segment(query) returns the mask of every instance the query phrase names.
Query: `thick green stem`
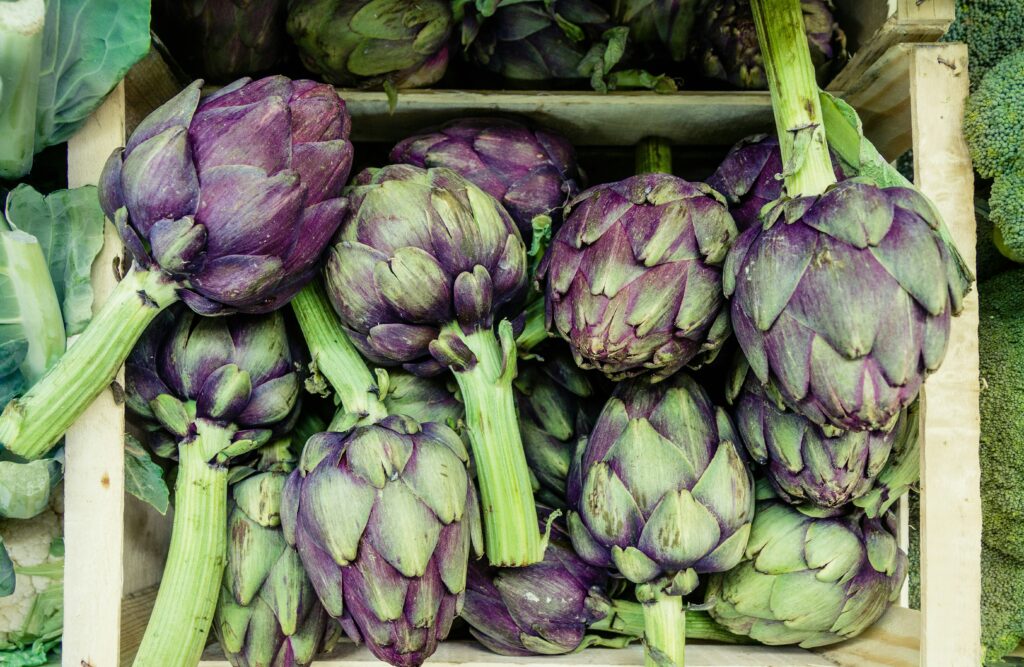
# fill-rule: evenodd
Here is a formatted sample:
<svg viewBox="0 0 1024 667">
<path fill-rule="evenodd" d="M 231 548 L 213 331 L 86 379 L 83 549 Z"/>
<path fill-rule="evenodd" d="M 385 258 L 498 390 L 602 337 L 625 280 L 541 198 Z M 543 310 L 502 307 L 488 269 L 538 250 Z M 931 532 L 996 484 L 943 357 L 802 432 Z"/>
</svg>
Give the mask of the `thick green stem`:
<svg viewBox="0 0 1024 667">
<path fill-rule="evenodd" d="M 786 191 L 789 196 L 811 196 L 821 194 L 836 181 L 829 155 L 815 70 L 811 59 L 800 0 L 752 0 L 751 4 L 765 69 L 768 80 L 784 166 Z"/>
<path fill-rule="evenodd" d="M 672 162 L 671 145 L 667 140 L 654 137 L 648 137 L 640 141 L 635 148 L 635 173 L 639 175 L 659 173 L 672 174 Z"/>
<path fill-rule="evenodd" d="M 0 3 L 0 90 L 0 174 L 0 178 L 16 179 L 30 172 L 34 153 L 37 101 L 44 33 L 45 7 L 43 0 L 8 0 Z"/>
<path fill-rule="evenodd" d="M 292 300 L 292 307 L 311 353 L 315 366 L 331 385 L 346 412 L 364 416 L 364 421 L 372 423 L 386 416 L 386 409 L 380 398 L 375 378 L 358 351 L 345 333 L 337 316 L 330 304 L 322 283 L 315 279 Z"/>
<path fill-rule="evenodd" d="M 662 595 L 650 602 L 643 603 L 645 658 L 645 667 L 683 667 L 685 663 L 685 647 L 687 631 L 684 603 L 681 596 Z"/>
<path fill-rule="evenodd" d="M 0 442 L 8 451 L 27 459 L 36 459 L 44 455 L 60 438 L 102 391 L 112 383 L 118 370 L 146 328 L 161 311 L 178 300 L 175 283 L 158 270 L 141 270 L 134 267 L 117 286 L 86 329 L 59 360 L 25 395 L 10 402 L 0 416 Z"/>
<path fill-rule="evenodd" d="M 512 381 L 515 376 L 515 355 L 514 342 L 509 340 L 500 345 L 492 330 L 485 329 L 466 335 L 456 323 L 445 327 L 443 333 L 458 336 L 475 356 L 476 362 L 471 368 L 454 372 L 465 407 L 465 417 L 481 494 L 486 554 L 492 566 L 525 566 L 542 560 L 547 541 L 540 536 L 529 470 L 525 458 L 513 396 Z M 502 335 L 511 338 L 510 327 Z"/>
<path fill-rule="evenodd" d="M 591 625 L 589 629 L 593 631 L 606 632 L 637 637 L 643 637 L 645 628 L 645 619 L 643 605 L 637 602 L 616 599 L 612 601 L 611 610 L 605 618 Z M 686 639 L 703 640 L 734 644 L 748 644 L 753 642 L 747 637 L 731 633 L 713 619 L 704 611 L 686 611 L 685 627 Z"/>
<path fill-rule="evenodd" d="M 201 419 L 197 424 L 198 433 L 194 440 L 179 444 L 179 469 L 176 487 L 173 532 L 167 560 L 155 605 L 133 667 L 193 667 L 199 662 L 213 619 L 226 557 L 228 467 L 215 463 L 216 455 L 231 444 L 231 431 Z"/>
</svg>

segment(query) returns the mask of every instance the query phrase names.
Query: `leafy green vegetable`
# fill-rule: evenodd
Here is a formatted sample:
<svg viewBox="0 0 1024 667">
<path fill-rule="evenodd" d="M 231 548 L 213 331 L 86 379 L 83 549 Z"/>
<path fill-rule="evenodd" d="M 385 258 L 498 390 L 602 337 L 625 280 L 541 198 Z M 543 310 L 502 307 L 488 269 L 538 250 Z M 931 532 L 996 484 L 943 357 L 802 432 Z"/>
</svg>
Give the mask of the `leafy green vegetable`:
<svg viewBox="0 0 1024 667">
<path fill-rule="evenodd" d="M 28 186 L 22 185 L 12 191 L 7 204 L 7 219 L 18 229 L 34 236 L 38 241 L 47 260 L 57 297 L 60 301 L 68 337 L 80 333 L 91 319 L 93 296 L 91 281 L 91 267 L 103 244 L 104 215 L 99 205 L 96 187 L 90 186 L 55 192 L 45 197 Z"/>
<path fill-rule="evenodd" d="M 130 435 L 126 435 L 125 444 L 125 476 L 126 490 L 134 496 L 153 507 L 161 514 L 166 514 L 169 504 L 169 489 L 163 475 L 163 469 L 151 459 L 149 454 L 138 440 Z"/>
<path fill-rule="evenodd" d="M 48 458 L 25 463 L 9 461 L 0 461 L 0 517 L 19 519 L 26 519 L 36 516 L 48 506 L 54 488 L 62 478 L 63 470 L 63 456 L 56 458 Z"/>
<path fill-rule="evenodd" d="M 0 177 L 10 179 L 22 177 L 30 170 L 34 151 L 33 132 L 35 125 L 40 66 L 43 44 L 43 30 L 45 10 L 43 0 L 8 0 L 0 3 L 0 138 Z"/>
<path fill-rule="evenodd" d="M 36 153 L 47 146 L 67 141 L 139 59 L 145 56 L 149 48 L 150 1 L 145 0 L 50 0 L 47 4 L 45 35 L 39 85 L 35 147 Z"/>
<path fill-rule="evenodd" d="M 14 567 L 3 541 L 2 536 L 0 536 L 0 597 L 5 597 L 10 595 L 15 591 L 16 576 L 14 571 Z"/>
</svg>

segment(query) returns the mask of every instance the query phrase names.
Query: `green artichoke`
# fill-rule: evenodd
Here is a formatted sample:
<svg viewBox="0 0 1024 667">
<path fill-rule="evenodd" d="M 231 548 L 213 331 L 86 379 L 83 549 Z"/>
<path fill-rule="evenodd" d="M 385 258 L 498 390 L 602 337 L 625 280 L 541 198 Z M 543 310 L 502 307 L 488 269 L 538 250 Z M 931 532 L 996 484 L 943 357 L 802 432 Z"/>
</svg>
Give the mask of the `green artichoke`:
<svg viewBox="0 0 1024 667">
<path fill-rule="evenodd" d="M 329 618 L 318 600 L 296 550 L 287 544 L 280 525 L 281 494 L 292 466 L 288 440 L 262 448 L 261 471 L 234 483 L 229 501 L 227 559 L 213 629 L 232 667 L 302 667 L 310 664 L 321 647 Z"/>
<path fill-rule="evenodd" d="M 411 88 L 428 86 L 439 81 L 446 71 L 449 55 L 447 42 L 452 28 L 451 8 L 446 0 L 304 0 L 291 0 L 288 9 L 287 29 L 297 46 L 300 58 L 307 69 L 320 75 L 334 85 L 366 87 L 383 85 L 387 88 Z"/>
<path fill-rule="evenodd" d="M 859 512 L 801 510 L 772 497 L 762 485 L 744 562 L 728 572 L 710 578 L 705 601 L 713 618 L 731 631 L 770 645 L 795 644 L 807 648 L 827 645 L 854 637 L 873 624 L 899 595 L 907 569 L 907 556 L 898 548 L 893 515 L 872 519 Z"/>
</svg>

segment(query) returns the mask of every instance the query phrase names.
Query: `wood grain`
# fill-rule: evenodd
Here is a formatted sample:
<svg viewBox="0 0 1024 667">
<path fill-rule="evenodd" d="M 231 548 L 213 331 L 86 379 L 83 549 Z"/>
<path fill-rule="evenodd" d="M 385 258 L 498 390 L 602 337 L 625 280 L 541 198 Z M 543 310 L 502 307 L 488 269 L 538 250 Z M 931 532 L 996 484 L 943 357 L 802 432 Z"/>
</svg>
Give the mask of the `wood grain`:
<svg viewBox="0 0 1024 667">
<path fill-rule="evenodd" d="M 921 665 L 980 665 L 980 556 L 981 532 L 980 471 L 978 452 L 980 433 L 977 291 L 972 291 L 965 303 L 964 312 L 953 321 L 948 351 L 942 367 L 927 381 L 923 398 L 921 464 Z M 911 88 L 910 93 L 917 185 L 930 197 L 942 214 L 966 263 L 974 268 L 976 231 L 973 204 L 973 174 L 960 123 L 968 90 L 967 51 L 963 44 L 942 44 L 915 48 L 910 59 Z"/>
<path fill-rule="evenodd" d="M 105 390 L 65 435 L 65 529 L 64 629 L 62 663 L 64 667 L 116 667 L 118 663 L 119 632 L 122 589 L 122 573 L 124 497 L 124 463 L 123 446 L 125 426 L 124 406 L 116 403 L 112 391 Z M 69 187 L 96 184 L 107 156 L 125 141 L 125 86 L 120 83 L 68 144 Z M 105 227 L 104 247 L 93 264 L 94 313 L 117 284 L 112 264 L 121 254 L 121 241 L 109 221 Z M 123 373 L 119 373 L 115 381 L 123 385 Z"/>
</svg>

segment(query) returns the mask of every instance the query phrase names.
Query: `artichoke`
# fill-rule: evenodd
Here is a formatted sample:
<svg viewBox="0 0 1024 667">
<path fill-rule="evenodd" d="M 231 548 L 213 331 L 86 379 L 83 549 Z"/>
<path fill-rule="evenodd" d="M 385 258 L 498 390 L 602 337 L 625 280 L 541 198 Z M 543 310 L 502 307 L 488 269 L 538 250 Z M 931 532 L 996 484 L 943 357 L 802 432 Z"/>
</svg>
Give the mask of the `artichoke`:
<svg viewBox="0 0 1024 667">
<path fill-rule="evenodd" d="M 283 59 L 285 51 L 285 0 L 158 0 L 152 5 L 155 28 L 176 57 L 192 74 L 217 82 L 228 82 L 240 77 L 270 70 Z"/>
<path fill-rule="evenodd" d="M 288 451 L 289 441 L 263 447 L 260 471 L 232 485 L 227 524 L 227 559 L 213 629 L 232 667 L 300 667 L 310 664 L 321 647 L 328 619 L 304 571 L 297 551 L 286 543 L 280 524 L 281 494 L 293 462 Z"/>
<path fill-rule="evenodd" d="M 547 323 L 569 343 L 577 363 L 585 369 L 599 369 L 614 381 L 649 372 L 654 380 L 669 376 L 690 362 L 713 358 L 730 333 L 722 288 L 722 263 L 737 231 L 722 199 L 703 183 L 692 183 L 665 173 L 651 173 L 588 189 L 570 202 L 565 223 L 555 236 L 540 267 L 539 278 L 546 281 Z"/>
<path fill-rule="evenodd" d="M 429 86 L 442 78 L 447 68 L 449 53 L 447 44 L 453 21 L 448 0 L 421 0 L 411 3 L 406 0 L 292 0 L 288 5 L 287 30 L 297 46 L 300 58 L 307 69 L 320 75 L 334 85 L 366 87 L 382 85 L 390 89 Z"/>
<path fill-rule="evenodd" d="M 939 234 L 940 219 L 931 204 L 914 189 L 903 187 L 880 188 L 859 177 L 841 182 L 819 196 L 800 196 L 777 203 L 766 215 L 764 226 L 753 226 L 741 235 L 730 252 L 725 269 L 725 292 L 731 297 L 733 330 L 760 383 L 772 382 L 787 404 L 815 423 L 852 430 L 888 430 L 901 411 L 915 399 L 926 374 L 937 369 L 945 354 L 951 317 L 961 310 L 965 287 L 956 277 L 954 253 Z"/>
<path fill-rule="evenodd" d="M 898 548 L 893 515 L 871 519 L 858 512 L 804 511 L 760 494 L 744 562 L 731 571 L 710 578 L 705 597 L 711 616 L 732 632 L 768 645 L 795 644 L 807 648 L 827 645 L 854 637 L 873 624 L 899 595 L 907 569 L 907 556 Z"/>
<path fill-rule="evenodd" d="M 172 540 L 156 604 L 134 664 L 138 667 L 190 667 L 198 662 L 214 615 L 226 556 L 228 475 L 227 462 L 233 457 L 249 452 L 290 428 L 297 413 L 300 381 L 296 372 L 284 321 L 280 314 L 202 318 L 181 307 L 171 323 L 170 313 L 154 322 L 126 364 L 126 395 L 129 408 L 149 422 L 155 422 L 178 442 L 178 472 Z"/>
<path fill-rule="evenodd" d="M 612 12 L 617 21 L 629 27 L 630 42 L 636 50 L 642 51 L 650 57 L 665 57 L 677 63 L 682 62 L 686 59 L 698 4 L 698 0 L 614 0 Z"/>
<path fill-rule="evenodd" d="M 760 223 L 760 214 L 764 206 L 781 198 L 783 194 L 782 161 L 777 137 L 766 135 L 753 135 L 742 140 L 732 147 L 723 161 L 708 179 L 706 183 L 725 197 L 729 205 L 730 212 L 740 232 Z M 845 178 L 837 157 L 832 155 L 833 168 L 838 181 Z"/>
<path fill-rule="evenodd" d="M 760 90 L 768 89 L 768 82 L 756 31 L 750 0 L 711 0 L 704 4 L 697 18 L 690 54 L 690 58 L 695 68 L 707 78 L 724 82 L 738 88 Z M 835 21 L 832 0 L 800 0 L 804 24 L 812 61 L 820 84 L 825 85 L 835 63 L 845 57 L 845 35 Z"/>
<path fill-rule="evenodd" d="M 491 325 L 504 314 L 515 315 L 526 288 L 526 249 L 515 225 L 498 201 L 451 170 L 439 168 L 425 170 L 405 164 L 363 171 L 348 192 L 352 207 L 343 224 L 326 264 L 326 281 L 330 299 L 349 338 L 373 363 L 402 366 L 421 375 L 436 374 L 450 367 L 458 381 L 483 500 L 488 557 L 493 564 L 521 565 L 540 560 L 544 542 L 536 532 L 536 516 L 529 476 L 518 431 L 512 391 L 516 352 L 510 322 L 502 321 L 496 337 Z"/>
<path fill-rule="evenodd" d="M 573 147 L 563 136 L 542 128 L 532 128 L 513 120 L 476 118 L 453 121 L 436 130 L 409 137 L 395 146 L 390 155 L 391 162 L 415 165 L 421 167 L 447 167 L 458 173 L 500 201 L 512 217 L 525 240 L 531 237 L 534 219 L 544 216 L 556 227 L 561 221 L 561 210 L 568 199 L 578 194 L 581 177 Z"/>
<path fill-rule="evenodd" d="M 700 575 L 730 570 L 743 558 L 754 510 L 753 481 L 740 454 L 737 437 L 726 411 L 713 405 L 705 391 L 683 372 L 657 385 L 638 380 L 621 383 L 606 404 L 586 444 L 573 465 L 568 483 L 569 527 L 573 545 L 582 559 L 593 565 L 616 568 L 625 578 L 637 584 L 637 596 L 644 605 L 648 654 L 663 653 L 680 665 L 685 629 L 681 598 L 696 589 Z"/>
<path fill-rule="evenodd" d="M 588 436 L 603 402 L 599 387 L 567 355 L 554 352 L 545 354 L 543 359 L 525 362 L 515 381 L 516 397 L 520 428 L 527 462 L 540 487 L 537 496 L 547 504 L 559 508 L 565 505 L 566 483 L 572 459 L 578 444 Z"/>
<path fill-rule="evenodd" d="M 475 492 L 467 471 L 468 455 L 461 440 L 449 427 L 434 423 L 420 425 L 407 417 L 391 416 L 374 425 L 318 434 L 307 442 L 299 467 L 288 479 L 282 499 L 282 523 L 288 542 L 296 547 L 321 602 L 354 641 L 364 641 L 377 658 L 397 666 L 418 665 L 431 655 L 447 633 L 463 602 L 471 544 L 479 551 L 479 528 Z"/>
<path fill-rule="evenodd" d="M 787 408 L 773 387 L 763 388 L 743 362 L 739 364 L 729 393 L 737 428 L 751 457 L 765 468 L 765 474 L 782 499 L 793 504 L 806 502 L 825 508 L 840 507 L 868 493 L 886 464 L 899 435 L 907 433 L 902 413 L 893 429 L 886 431 L 846 431 L 829 426 L 819 426 Z"/>
<path fill-rule="evenodd" d="M 622 56 L 626 47 L 628 28 L 614 26 L 611 14 L 591 0 L 520 0 L 489 2 L 476 1 L 477 8 L 486 4 L 485 11 L 475 11 L 468 6 L 463 24 L 463 40 L 469 59 L 478 66 L 502 77 L 513 84 L 535 87 L 540 82 L 569 84 L 589 81 L 597 89 L 605 89 L 605 77 Z"/>
<path fill-rule="evenodd" d="M 0 444 L 24 458 L 37 458 L 50 448 L 102 390 L 109 386 L 135 341 L 162 309 L 179 299 L 200 314 L 266 313 L 284 304 L 318 271 L 321 255 L 340 222 L 347 201 L 339 196 L 351 165 L 350 121 L 344 104 L 330 86 L 274 76 L 257 81 L 240 80 L 200 100 L 200 80 L 148 116 L 135 130 L 124 149 L 114 151 L 101 175 L 100 203 L 114 221 L 135 262 L 77 342 L 29 392 L 8 404 L 0 421 Z"/>
</svg>

